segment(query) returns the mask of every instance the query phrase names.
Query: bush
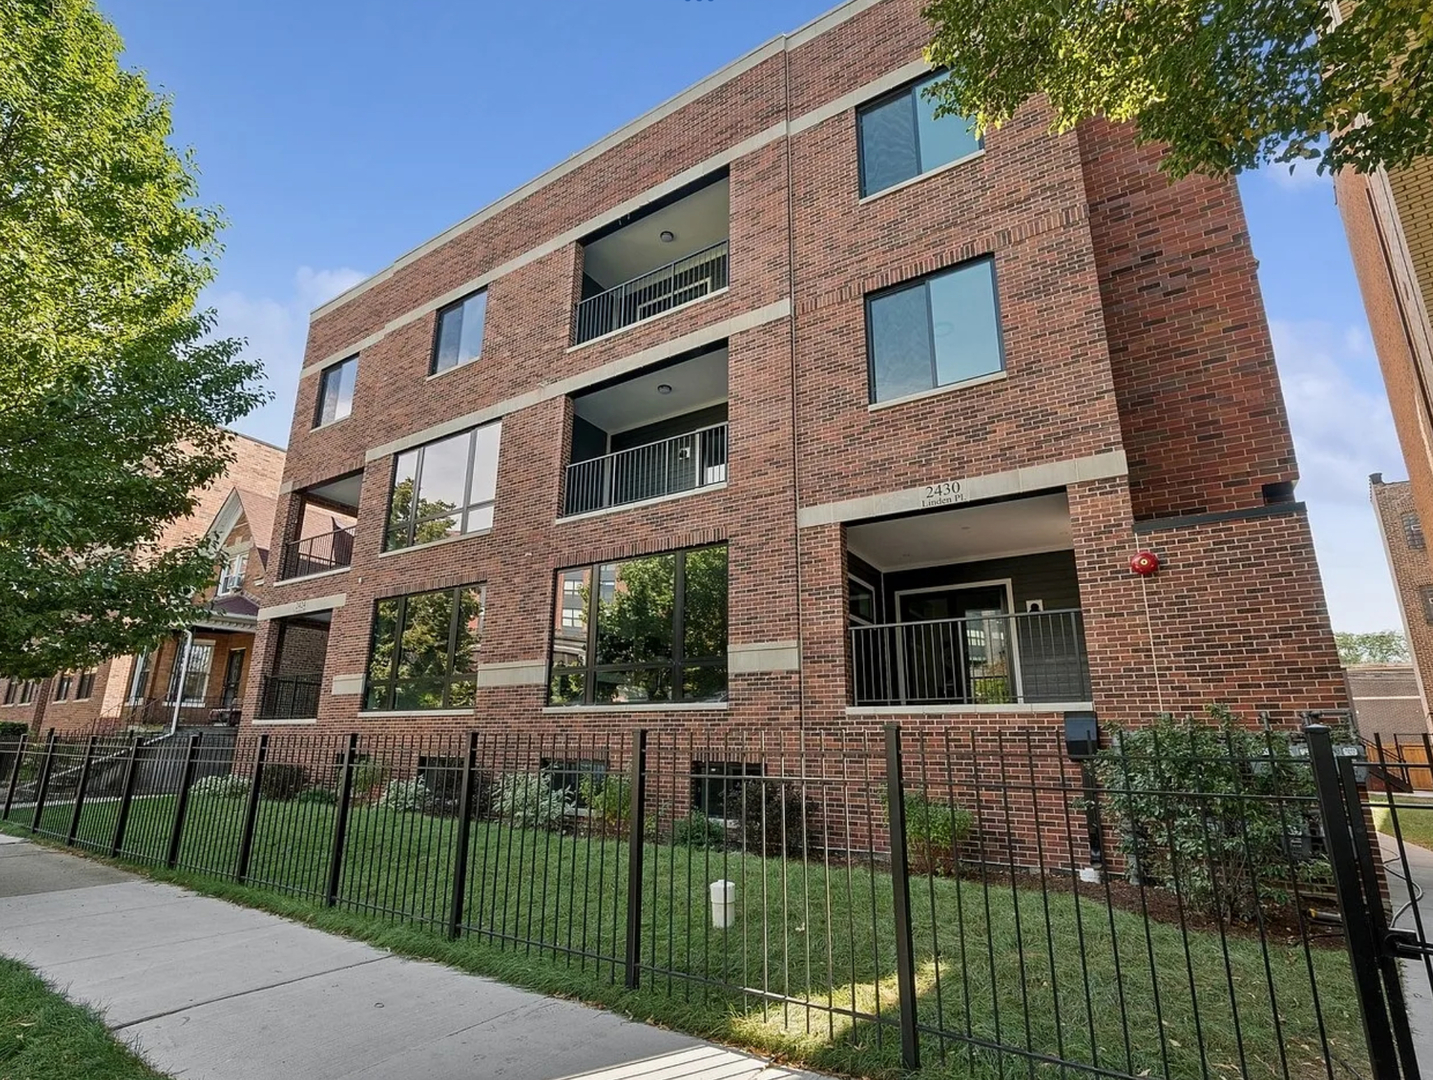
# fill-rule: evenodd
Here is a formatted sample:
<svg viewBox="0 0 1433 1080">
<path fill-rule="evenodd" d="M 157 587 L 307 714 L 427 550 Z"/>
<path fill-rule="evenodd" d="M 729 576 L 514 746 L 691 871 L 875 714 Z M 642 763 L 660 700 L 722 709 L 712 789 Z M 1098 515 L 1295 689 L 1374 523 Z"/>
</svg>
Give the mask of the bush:
<svg viewBox="0 0 1433 1080">
<path fill-rule="evenodd" d="M 419 774 L 430 792 L 429 812 L 451 814 L 457 812 L 460 804 L 462 789 L 464 762 L 463 758 L 445 757 L 420 758 Z"/>
<path fill-rule="evenodd" d="M 1114 810 L 1130 879 L 1178 890 L 1186 905 L 1227 920 L 1252 920 L 1261 904 L 1285 905 L 1290 901 L 1295 877 L 1305 882 L 1322 876 L 1323 863 L 1300 855 L 1304 835 L 1313 825 L 1308 804 L 1298 801 L 1315 793 L 1308 761 L 1293 752 L 1289 735 L 1247 730 L 1225 707 L 1213 706 L 1209 711 L 1212 722 L 1178 721 L 1166 713 L 1145 729 L 1115 731 L 1113 746 L 1101 751 L 1094 762 L 1103 801 Z"/>
<path fill-rule="evenodd" d="M 352 790 L 354 799 L 361 799 L 369 797 L 388 780 L 390 773 L 386 765 L 365 761 L 354 765 L 353 771 Z M 341 783 L 342 768 L 337 771 Z"/>
<path fill-rule="evenodd" d="M 724 822 L 712 819 L 697 811 L 693 811 L 690 816 L 679 820 L 674 824 L 672 835 L 672 844 L 699 850 L 719 850 L 727 847 L 728 839 Z"/>
<path fill-rule="evenodd" d="M 553 790 L 551 776 L 545 771 L 537 774 L 523 773 L 506 774 L 500 780 L 494 807 L 497 818 L 517 826 L 554 829 L 560 828 L 566 819 L 567 813 L 575 805 L 571 793 L 563 789 Z"/>
<path fill-rule="evenodd" d="M 330 788 L 319 786 L 310 786 L 299 792 L 294 801 L 303 804 L 309 804 L 332 805 L 338 802 L 338 794 Z"/>
<path fill-rule="evenodd" d="M 975 818 L 971 811 L 954 804 L 931 799 L 918 792 L 905 792 L 904 802 L 907 846 L 910 869 L 917 874 L 953 874 L 957 863 L 957 848 L 974 832 Z"/>
<path fill-rule="evenodd" d="M 390 780 L 377 802 L 378 806 L 400 813 L 416 813 L 428 810 L 432 801 L 432 795 L 424 781 L 420 778 L 408 780 Z"/>
<path fill-rule="evenodd" d="M 579 782 L 579 802 L 588 808 L 591 820 L 601 826 L 603 832 L 610 834 L 618 833 L 631 816 L 631 786 L 628 778 L 614 774 L 599 780 L 588 774 L 582 776 Z"/>
<path fill-rule="evenodd" d="M 740 802 L 740 821 L 746 852 L 767 856 L 783 855 L 799 858 L 819 849 L 819 836 L 815 831 L 814 804 L 802 798 L 798 788 L 792 784 L 749 778 L 742 786 Z"/>
<path fill-rule="evenodd" d="M 205 776 L 193 783 L 189 789 L 191 796 L 233 800 L 245 799 L 250 790 L 250 780 L 245 777 L 232 774 Z"/>
<path fill-rule="evenodd" d="M 8 743 L 17 740 L 29 731 L 29 724 L 11 721 L 0 722 L 0 743 Z"/>
<path fill-rule="evenodd" d="M 305 768 L 297 764 L 275 763 L 265 763 L 262 772 L 260 787 L 261 795 L 266 798 L 282 801 L 290 801 L 308 785 L 308 775 Z"/>
</svg>

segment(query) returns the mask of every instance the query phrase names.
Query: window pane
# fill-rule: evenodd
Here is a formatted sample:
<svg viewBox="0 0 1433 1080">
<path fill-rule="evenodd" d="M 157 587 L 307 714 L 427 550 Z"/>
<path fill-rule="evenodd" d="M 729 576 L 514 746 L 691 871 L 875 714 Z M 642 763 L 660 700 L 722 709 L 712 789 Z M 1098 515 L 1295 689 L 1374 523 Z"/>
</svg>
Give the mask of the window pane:
<svg viewBox="0 0 1433 1080">
<path fill-rule="evenodd" d="M 448 675 L 448 649 L 452 618 L 453 594 L 445 590 L 408 596 L 400 641 L 397 674 L 399 682 L 411 682 L 416 679 L 442 677 Z"/>
<path fill-rule="evenodd" d="M 936 357 L 938 383 L 943 385 L 1001 370 L 1002 362 L 992 260 L 984 259 L 930 279 L 929 284 Z"/>
<path fill-rule="evenodd" d="M 437 351 L 434 364 L 434 371 L 438 372 L 454 366 L 459 362 L 459 354 L 463 308 L 459 306 L 440 313 Z"/>
<path fill-rule="evenodd" d="M 212 643 L 200 643 L 196 642 L 192 646 L 184 683 L 184 699 L 190 701 L 203 701 L 211 668 L 214 647 Z M 180 663 L 184 662 L 180 653 Z"/>
<path fill-rule="evenodd" d="M 727 651 L 728 564 L 727 546 L 720 546 L 690 551 L 685 554 L 684 656 L 688 660 L 707 658 L 725 658 Z"/>
<path fill-rule="evenodd" d="M 623 563 L 606 565 L 601 568 L 602 594 L 597 623 L 597 664 L 637 664 L 669 659 L 673 654 L 676 555 L 667 554 L 630 560 Z"/>
<path fill-rule="evenodd" d="M 473 468 L 471 490 L 469 498 L 471 504 L 490 502 L 495 498 L 496 482 L 501 436 L 501 422 L 481 426 L 475 431 L 472 456 Z"/>
<path fill-rule="evenodd" d="M 926 287 L 922 284 L 873 298 L 869 303 L 868 312 L 872 353 L 873 397 L 875 401 L 887 400 L 932 388 L 932 351 L 929 302 Z"/>
<path fill-rule="evenodd" d="M 920 171 L 925 172 L 974 153 L 980 145 L 975 136 L 973 122 L 959 116 L 947 116 L 936 120 L 934 115 L 938 102 L 925 98 L 923 90 L 943 76 L 936 76 L 914 87 L 919 138 Z"/>
<path fill-rule="evenodd" d="M 357 360 L 353 358 L 345 361 L 338 367 L 334 381 L 336 385 L 335 394 L 334 419 L 340 419 L 351 415 L 356 372 Z"/>
<path fill-rule="evenodd" d="M 597 671 L 594 676 L 594 703 L 601 704 L 664 702 L 672 700 L 672 673 L 669 667 L 607 671 Z"/>
<path fill-rule="evenodd" d="M 427 678 L 401 678 L 395 683 L 393 705 L 394 710 L 430 710 L 443 708 L 443 680 L 429 677 Z"/>
<path fill-rule="evenodd" d="M 915 115 L 909 94 L 904 94 L 886 103 L 862 112 L 859 116 L 861 161 L 863 194 L 874 193 L 913 177 L 921 171 L 917 153 Z"/>
<path fill-rule="evenodd" d="M 461 323 L 457 359 L 458 364 L 480 357 L 482 348 L 482 342 L 485 320 L 486 292 L 480 292 L 464 301 L 461 307 Z"/>
<path fill-rule="evenodd" d="M 377 603 L 368 670 L 368 692 L 365 709 L 385 709 L 389 707 L 393 664 L 398 631 L 397 626 L 400 601 L 396 598 L 381 600 Z"/>
<path fill-rule="evenodd" d="M 476 685 L 474 680 L 460 680 L 450 684 L 447 708 L 465 708 L 474 706 L 476 702 Z"/>
<path fill-rule="evenodd" d="M 591 571 L 587 568 L 563 571 L 558 580 L 558 607 L 554 637 L 554 664 L 561 658 L 575 658 L 578 663 L 586 663 L 587 619 L 587 608 Z"/>
<path fill-rule="evenodd" d="M 412 516 L 418 452 L 414 450 L 397 455 L 385 540 L 385 550 L 405 546 L 410 542 L 408 536 Z"/>
<path fill-rule="evenodd" d="M 549 689 L 549 703 L 553 705 L 580 704 L 584 702 L 586 674 L 582 663 L 569 656 L 555 655 L 552 670 Z"/>
<path fill-rule="evenodd" d="M 461 589 L 458 593 L 458 622 L 455 648 L 451 670 L 455 674 L 476 672 L 483 631 L 484 609 L 484 591 L 482 587 Z"/>
<path fill-rule="evenodd" d="M 852 621 L 861 622 L 869 624 L 875 622 L 875 613 L 874 594 L 871 588 L 852 578 L 849 582 L 849 613 Z"/>
<path fill-rule="evenodd" d="M 464 501 L 471 433 L 465 433 L 424 446 L 419 484 L 415 543 L 425 543 L 457 534 L 460 527 L 460 514 Z"/>
<path fill-rule="evenodd" d="M 335 414 L 337 402 L 336 386 L 330 372 L 324 372 L 321 378 L 319 393 L 319 403 L 315 423 L 316 427 L 333 421 Z"/>
<path fill-rule="evenodd" d="M 727 701 L 727 669 L 725 663 L 717 665 L 684 668 L 683 676 L 683 699 L 691 701 Z"/>
</svg>

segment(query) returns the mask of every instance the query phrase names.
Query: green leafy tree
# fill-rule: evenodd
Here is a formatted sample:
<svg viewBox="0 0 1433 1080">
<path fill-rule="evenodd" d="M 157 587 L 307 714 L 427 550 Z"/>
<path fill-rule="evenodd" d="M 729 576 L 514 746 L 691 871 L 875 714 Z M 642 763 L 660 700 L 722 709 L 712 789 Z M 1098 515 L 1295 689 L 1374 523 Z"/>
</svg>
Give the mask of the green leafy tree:
<svg viewBox="0 0 1433 1080">
<path fill-rule="evenodd" d="M 1368 663 L 1384 664 L 1405 663 L 1410 660 L 1410 651 L 1406 640 L 1402 634 L 1396 631 L 1389 630 L 1376 632 L 1358 633 L 1335 633 L 1335 639 L 1341 663 L 1346 666 Z"/>
<path fill-rule="evenodd" d="M 220 478 L 232 457 L 224 428 L 267 398 L 253 387 L 259 367 L 239 360 L 240 341 L 212 339 L 212 315 L 194 312 L 198 291 L 213 278 L 219 216 L 198 204 L 192 160 L 169 147 L 169 103 L 151 93 L 142 75 L 119 68 L 120 38 L 88 0 L 0 0 L 0 671 L 16 677 L 45 677 L 59 670 L 86 668 L 115 655 L 145 651 L 191 616 L 190 596 L 210 582 L 214 557 L 198 540 L 161 553 L 157 545 L 167 525 L 192 513 L 196 492 Z"/>
<path fill-rule="evenodd" d="M 1044 94 L 1054 111 L 1057 131 L 1094 116 L 1137 123 L 1140 138 L 1168 144 L 1162 168 L 1174 177 L 1197 171 L 1220 175 L 1272 162 L 1318 159 L 1320 169 L 1399 167 L 1433 152 L 1433 16 L 1427 0 L 1369 0 L 1339 4 L 1341 20 L 1326 0 L 928 0 L 923 12 L 935 29 L 926 57 L 951 73 L 934 88 L 945 110 L 975 117 L 979 130 L 1002 124 L 1031 96 Z"/>
</svg>

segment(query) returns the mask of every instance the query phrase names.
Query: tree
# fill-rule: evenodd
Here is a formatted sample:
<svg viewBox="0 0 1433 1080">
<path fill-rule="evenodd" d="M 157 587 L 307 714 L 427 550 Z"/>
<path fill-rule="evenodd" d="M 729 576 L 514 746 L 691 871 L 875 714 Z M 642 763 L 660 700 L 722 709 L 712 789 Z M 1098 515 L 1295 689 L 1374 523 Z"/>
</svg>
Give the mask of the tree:
<svg viewBox="0 0 1433 1080">
<path fill-rule="evenodd" d="M 212 339 L 213 315 L 194 311 L 199 290 L 213 278 L 219 216 L 194 202 L 197 189 L 192 161 L 169 147 L 169 103 L 151 93 L 142 75 L 119 68 L 121 41 L 88 0 L 0 0 L 0 672 L 23 679 L 91 666 L 114 655 L 145 651 L 192 616 L 190 597 L 213 577 L 213 555 L 198 538 L 170 551 L 157 548 L 166 525 L 193 512 L 196 492 L 221 477 L 232 455 L 225 428 L 268 397 L 253 388 L 260 366 L 237 359 L 242 342 Z"/>
<path fill-rule="evenodd" d="M 1030 96 L 1046 94 L 1059 131 L 1095 115 L 1137 123 L 1139 139 L 1168 145 L 1161 167 L 1175 178 L 1193 172 L 1222 175 L 1272 162 L 1319 161 L 1319 170 L 1348 168 L 1367 173 L 1379 166 L 1398 167 L 1433 152 L 1433 15 L 1426 0 L 1372 0 L 1346 5 L 1340 22 L 1326 0 L 928 0 L 924 12 L 936 31 L 926 57 L 951 73 L 932 88 L 944 112 L 974 116 L 980 131 L 1005 123 Z"/>
<path fill-rule="evenodd" d="M 1335 639 L 1341 663 L 1346 666 L 1367 663 L 1386 664 L 1405 663 L 1410 660 L 1409 647 L 1403 635 L 1395 630 L 1377 632 L 1357 633 L 1335 633 Z"/>
</svg>

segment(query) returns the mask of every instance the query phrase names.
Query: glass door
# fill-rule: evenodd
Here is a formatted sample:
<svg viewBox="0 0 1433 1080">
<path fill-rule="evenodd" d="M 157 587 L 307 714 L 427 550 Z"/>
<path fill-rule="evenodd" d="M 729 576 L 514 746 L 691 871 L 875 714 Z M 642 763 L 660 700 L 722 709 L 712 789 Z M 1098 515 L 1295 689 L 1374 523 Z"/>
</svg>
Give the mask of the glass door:
<svg viewBox="0 0 1433 1080">
<path fill-rule="evenodd" d="M 988 704 L 1012 702 L 1017 698 L 1009 630 L 1009 595 L 1005 584 L 971 586 L 957 586 L 897 593 L 897 618 L 901 626 L 902 698 L 912 704 Z"/>
</svg>

